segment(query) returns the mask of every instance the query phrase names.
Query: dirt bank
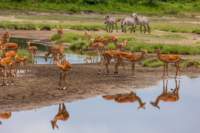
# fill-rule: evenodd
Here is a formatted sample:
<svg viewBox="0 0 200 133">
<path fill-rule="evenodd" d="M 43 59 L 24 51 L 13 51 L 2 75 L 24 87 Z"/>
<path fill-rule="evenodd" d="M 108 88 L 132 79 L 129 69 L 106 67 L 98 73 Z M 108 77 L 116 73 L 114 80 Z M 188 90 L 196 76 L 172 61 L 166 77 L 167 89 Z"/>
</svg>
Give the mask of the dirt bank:
<svg viewBox="0 0 200 133">
<path fill-rule="evenodd" d="M 160 68 L 153 69 L 149 68 L 141 68 L 137 67 L 136 78 L 133 77 L 128 68 L 126 70 L 120 69 L 120 73 L 119 76 L 109 75 L 110 76 L 102 75 L 97 75 L 97 69 L 99 66 L 95 64 L 91 64 L 87 65 L 73 65 L 73 69 L 68 73 L 68 77 L 66 82 L 67 90 L 58 90 L 58 84 L 59 70 L 53 65 L 34 65 L 27 67 L 32 70 L 26 73 L 15 79 L 15 84 L 11 86 L 0 87 L 0 112 L 9 111 L 17 111 L 30 109 L 37 108 L 54 104 L 61 102 L 61 101 L 70 102 L 77 100 L 83 99 L 100 95 L 117 93 L 122 92 L 127 92 L 135 89 L 147 87 L 155 84 L 161 79 L 162 75 L 162 69 Z M 186 74 L 192 76 L 198 75 L 200 71 L 199 69 L 193 69 L 184 70 L 181 74 Z"/>
</svg>

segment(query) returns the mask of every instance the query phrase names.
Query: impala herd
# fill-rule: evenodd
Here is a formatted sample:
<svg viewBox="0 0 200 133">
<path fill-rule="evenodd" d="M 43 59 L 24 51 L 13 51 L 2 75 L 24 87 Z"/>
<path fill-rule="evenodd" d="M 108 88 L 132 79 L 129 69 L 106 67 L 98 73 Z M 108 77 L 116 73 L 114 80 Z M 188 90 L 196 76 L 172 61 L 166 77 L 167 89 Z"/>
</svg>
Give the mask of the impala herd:
<svg viewBox="0 0 200 133">
<path fill-rule="evenodd" d="M 89 39 L 90 43 L 90 49 L 95 50 L 100 59 L 100 64 L 105 66 L 106 74 L 110 74 L 109 65 L 114 61 L 114 75 L 119 73 L 118 69 L 121 64 L 125 69 L 125 62 L 131 62 L 131 69 L 134 76 L 135 74 L 135 64 L 145 58 L 147 51 L 143 50 L 139 53 L 128 52 L 125 48 L 128 44 L 128 40 L 124 40 L 120 42 L 117 36 L 113 35 L 107 36 L 97 36 L 93 38 L 90 32 L 85 32 L 85 36 Z M 10 36 L 10 32 L 5 32 L 2 37 L 0 43 L 0 49 L 2 53 L 0 60 L 0 66 L 2 75 L 2 82 L 3 80 L 2 86 L 9 85 L 8 81 L 13 84 L 13 78 L 17 76 L 17 72 L 19 71 L 21 67 L 25 66 L 28 62 L 28 57 L 19 55 L 17 51 L 19 47 L 18 44 L 9 42 Z M 62 83 L 65 81 L 67 73 L 72 67 L 70 63 L 65 58 L 65 50 L 64 45 L 60 44 L 56 44 L 48 47 L 48 51 L 45 53 L 44 57 L 46 61 L 49 56 L 51 56 L 53 60 L 53 63 L 57 65 L 60 70 L 59 86 L 62 86 Z M 160 49 L 157 49 L 156 51 L 158 59 L 164 63 L 163 76 L 168 75 L 168 64 L 175 64 L 176 70 L 176 76 L 179 74 L 181 57 L 179 55 L 167 54 L 161 54 Z M 31 56 L 31 61 L 33 64 L 36 63 L 35 59 L 38 49 L 36 46 L 32 45 L 32 41 L 28 41 L 27 44 L 28 48 L 27 49 Z M 116 47 L 116 49 L 112 50 L 109 49 L 108 46 L 112 42 Z M 98 74 L 101 74 L 102 72 L 101 68 L 98 69 Z M 58 30 L 58 33 L 62 35 L 64 31 Z M 87 61 L 90 58 L 86 58 Z M 66 86 L 62 87 L 66 89 Z"/>
</svg>

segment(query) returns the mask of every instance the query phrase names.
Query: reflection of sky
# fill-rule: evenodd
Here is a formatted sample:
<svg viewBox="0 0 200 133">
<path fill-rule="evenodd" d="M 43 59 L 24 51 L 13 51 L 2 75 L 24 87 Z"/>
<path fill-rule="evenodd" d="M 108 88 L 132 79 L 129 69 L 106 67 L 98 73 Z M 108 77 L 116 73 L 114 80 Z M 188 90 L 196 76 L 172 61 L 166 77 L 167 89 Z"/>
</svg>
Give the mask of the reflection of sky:
<svg viewBox="0 0 200 133">
<path fill-rule="evenodd" d="M 84 59 L 88 56 L 84 55 L 72 54 L 74 53 L 70 54 L 67 54 L 65 55 L 67 60 L 69 60 L 70 63 L 75 64 L 85 63 Z M 37 62 L 37 64 L 48 64 L 52 63 L 52 59 L 50 58 L 49 57 L 46 63 L 44 57 L 41 56 L 36 58 Z M 97 60 L 96 58 L 95 60 Z"/>
<path fill-rule="evenodd" d="M 137 110 L 138 103 L 126 104 L 119 104 L 112 101 L 106 101 L 100 97 L 88 99 L 66 104 L 67 109 L 70 115 L 70 117 L 67 122 L 59 122 L 58 124 L 60 128 L 59 130 L 52 130 L 51 128 L 50 121 L 54 116 L 57 112 L 57 106 L 45 107 L 44 108 L 31 111 L 26 111 L 13 113 L 11 120 L 3 121 L 3 125 L 0 125 L 0 133 L 68 133 L 124 133 L 137 133 L 141 132 L 156 133 L 156 132 L 163 133 L 167 133 L 172 132 L 179 133 L 200 132 L 199 119 L 200 109 L 197 102 L 200 101 L 200 78 L 195 79 L 191 79 L 184 77 L 181 80 L 180 97 L 180 101 L 176 103 L 165 103 L 161 102 L 160 106 L 161 110 L 156 109 L 149 104 L 150 101 L 155 100 L 156 96 L 160 94 L 162 90 L 162 81 L 156 86 L 151 87 L 147 89 L 139 90 L 136 91 L 138 96 L 142 96 L 141 97 L 143 101 L 147 102 L 146 109 L 144 110 Z M 174 80 L 169 80 L 169 88 L 172 88 L 174 85 Z"/>
</svg>

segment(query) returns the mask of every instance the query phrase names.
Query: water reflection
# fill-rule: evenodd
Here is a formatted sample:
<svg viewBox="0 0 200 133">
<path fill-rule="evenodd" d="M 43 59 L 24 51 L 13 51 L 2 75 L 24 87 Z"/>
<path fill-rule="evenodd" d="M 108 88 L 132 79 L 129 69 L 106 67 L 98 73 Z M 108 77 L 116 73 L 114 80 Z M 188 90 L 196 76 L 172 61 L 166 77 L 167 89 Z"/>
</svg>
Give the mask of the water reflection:
<svg viewBox="0 0 200 133">
<path fill-rule="evenodd" d="M 97 56 L 91 57 L 90 57 L 87 55 L 80 55 L 71 53 L 67 53 L 66 55 L 65 53 L 65 57 L 70 63 L 75 64 L 91 63 L 98 62 L 99 60 Z M 46 62 L 43 56 L 37 56 L 36 58 L 37 64 L 52 64 L 53 62 L 51 58 L 47 58 L 47 60 Z M 92 58 L 92 62 L 90 59 L 88 62 L 88 58 Z"/>
<path fill-rule="evenodd" d="M 154 102 L 150 102 L 151 104 L 152 105 L 157 108 L 160 109 L 159 103 L 162 101 L 165 102 L 177 102 L 179 99 L 180 81 L 181 80 L 177 80 L 176 78 L 174 79 L 175 83 L 175 87 L 171 89 L 168 88 L 168 79 L 163 79 L 163 88 L 162 93 L 158 96 Z"/>
<path fill-rule="evenodd" d="M 51 119 L 51 124 L 53 129 L 58 128 L 59 128 L 57 124 L 58 121 L 67 121 L 69 118 L 69 113 L 67 111 L 64 103 L 60 104 L 58 106 L 58 111 L 54 118 L 53 119 L 52 121 Z"/>
<path fill-rule="evenodd" d="M 2 123 L 1 119 L 2 120 L 7 120 L 11 118 L 12 114 L 11 112 L 3 112 L 5 113 L 0 113 L 0 123 L 1 125 Z"/>
<path fill-rule="evenodd" d="M 180 133 L 199 132 L 200 130 L 199 124 L 200 120 L 197 116 L 200 114 L 200 107 L 196 105 L 200 98 L 200 78 L 192 79 L 185 77 L 181 77 L 181 80 L 177 79 L 166 79 L 160 82 L 155 86 L 150 87 L 143 89 L 133 90 L 133 92 L 116 94 L 117 95 L 107 95 L 102 97 L 100 96 L 86 99 L 64 104 L 56 105 L 35 110 L 16 112 L 12 112 L 12 119 L 7 120 L 3 119 L 3 124 L 0 128 L 0 133 L 15 133 L 16 131 L 22 133 L 64 133 L 68 132 L 73 133 L 122 133 L 124 132 L 129 133 L 135 132 L 162 133 L 167 133 L 176 131 L 176 133 Z M 157 99 L 158 95 L 162 94 L 164 89 L 168 92 L 175 93 L 179 96 L 177 93 L 181 93 L 181 101 L 179 98 L 178 102 L 167 102 L 160 100 L 158 106 L 162 106 L 162 110 L 158 110 L 148 102 Z M 138 110 L 133 108 L 133 104 L 139 103 L 138 100 L 132 100 L 138 96 L 144 104 L 146 102 L 145 109 Z M 59 130 L 52 130 L 51 120 L 55 123 L 54 128 L 56 129 L 59 125 Z"/>
<path fill-rule="evenodd" d="M 139 105 L 138 109 L 142 108 L 145 109 L 145 105 L 146 103 L 142 101 L 142 99 L 138 96 L 137 96 L 135 92 L 131 92 L 129 93 L 118 94 L 112 95 L 108 95 L 102 96 L 104 99 L 109 100 L 113 100 L 118 103 L 132 103 L 137 101 L 139 104 Z"/>
</svg>

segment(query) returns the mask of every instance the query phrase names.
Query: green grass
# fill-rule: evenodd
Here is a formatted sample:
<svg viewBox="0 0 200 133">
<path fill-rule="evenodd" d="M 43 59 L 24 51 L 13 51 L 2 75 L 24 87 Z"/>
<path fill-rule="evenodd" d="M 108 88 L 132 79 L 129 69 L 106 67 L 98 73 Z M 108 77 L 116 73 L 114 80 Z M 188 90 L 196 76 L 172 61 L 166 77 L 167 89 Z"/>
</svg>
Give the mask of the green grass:
<svg viewBox="0 0 200 133">
<path fill-rule="evenodd" d="M 134 51 L 138 52 L 144 49 L 145 49 L 149 52 L 147 53 L 155 53 L 155 50 L 159 48 L 159 50 L 160 48 L 162 53 L 170 54 L 168 53 L 178 54 L 193 55 L 200 54 L 200 46 L 190 46 L 171 44 L 172 45 L 160 44 L 150 44 L 139 42 L 131 41 L 133 42 L 129 42 L 127 47 L 125 48 L 130 51 Z"/>
<path fill-rule="evenodd" d="M 52 28 L 56 28 L 56 25 L 52 24 L 46 24 L 38 23 L 22 22 L 15 22 L 5 21 L 1 21 L 0 24 L 0 28 L 5 29 L 21 30 L 45 30 L 49 29 L 51 30 Z"/>
<path fill-rule="evenodd" d="M 186 59 L 188 60 L 183 60 L 180 65 L 180 66 L 184 68 L 193 67 L 200 68 L 200 61 L 196 60 Z"/>
<path fill-rule="evenodd" d="M 52 40 L 56 41 L 57 39 L 58 42 L 62 42 L 73 43 L 78 40 L 86 40 L 86 38 L 83 38 L 85 37 L 81 34 L 70 32 L 68 32 L 64 34 L 63 37 L 61 37 L 57 34 L 53 35 L 51 39 Z"/>
<path fill-rule="evenodd" d="M 114 0 L 110 0 L 104 4 L 87 4 L 79 2 L 75 2 L 71 3 L 70 2 L 66 3 L 57 3 L 52 1 L 51 3 L 49 2 L 41 2 L 41 1 L 36 3 L 30 2 L 6 2 L 1 0 L 0 3 L 0 9 L 8 10 L 35 11 L 44 11 L 48 12 L 52 11 L 61 12 L 70 12 L 75 13 L 83 11 L 88 12 L 110 13 L 117 13 L 121 12 L 126 13 L 135 12 L 152 15 L 161 15 L 165 14 L 174 15 L 182 15 L 187 12 L 197 12 L 200 10 L 200 6 L 199 2 L 157 2 L 156 5 L 149 5 L 143 2 L 144 0 L 140 2 L 134 2 L 130 3 L 126 2 L 121 2 Z"/>
<path fill-rule="evenodd" d="M 51 30 L 60 27 L 68 29 L 84 31 L 82 30 L 93 31 L 105 30 L 105 25 L 100 23 L 95 23 L 95 22 L 87 24 L 87 23 L 82 24 L 80 23 L 75 23 L 71 22 L 71 24 L 65 23 L 56 23 L 58 24 L 52 23 L 41 23 L 23 22 L 18 22 L 4 21 L 0 21 L 0 28 L 4 29 L 23 30 Z M 181 33 L 193 33 L 200 34 L 200 24 L 181 23 L 166 23 L 156 22 L 151 24 L 152 28 L 152 30 L 158 30 L 170 32 Z M 172 34 L 174 35 L 169 35 L 157 36 L 159 37 L 169 39 L 180 39 L 184 38 L 184 37 L 180 35 L 176 35 Z M 124 36 L 124 40 L 126 37 L 127 36 Z M 137 32 L 139 31 L 138 29 Z"/>
<path fill-rule="evenodd" d="M 180 54 L 191 55 L 195 55 L 200 54 L 200 45 L 196 45 L 188 46 L 190 45 L 185 45 L 169 44 L 171 45 L 163 44 L 151 44 L 142 42 L 138 42 L 136 39 L 131 36 L 127 35 L 121 35 L 123 36 L 119 36 L 119 41 L 121 41 L 125 39 L 129 40 L 128 44 L 126 48 L 128 51 L 139 52 L 144 49 L 147 50 L 148 53 L 155 53 L 155 50 L 159 48 L 159 50 L 160 48 L 162 53 L 169 53 Z M 69 43 L 75 45 L 77 44 L 78 45 L 85 45 L 84 48 L 88 47 L 89 46 L 89 42 L 85 36 L 84 38 L 84 35 L 80 33 L 66 32 L 62 38 L 58 37 L 57 36 L 59 35 L 54 35 L 52 38 L 54 41 L 63 42 Z M 109 44 L 108 49 L 113 49 L 115 48 L 113 44 Z M 72 50 L 73 49 L 77 49 L 80 48 L 80 46 L 73 46 Z M 107 34 L 103 35 L 106 36 Z M 82 46 L 81 47 L 82 48 Z"/>
<path fill-rule="evenodd" d="M 152 26 L 153 29 L 164 31 L 173 32 L 190 33 L 195 33 L 200 34 L 200 24 L 183 23 L 162 23 L 158 22 L 160 23 L 153 23 Z"/>
<path fill-rule="evenodd" d="M 29 52 L 25 49 L 19 49 L 17 53 L 19 56 L 23 56 L 30 57 L 31 56 Z"/>
<path fill-rule="evenodd" d="M 24 22 L 18 22 L 4 21 L 0 21 L 0 28 L 5 29 L 22 30 L 51 30 L 55 28 L 61 27 L 69 29 L 78 30 L 85 30 L 94 31 L 103 30 L 105 29 L 103 23 L 102 25 L 100 24 L 70 24 L 72 25 L 66 24 L 61 24 L 45 23 L 47 24 L 42 23 L 38 23 Z"/>
<path fill-rule="evenodd" d="M 142 63 L 144 67 L 154 67 L 152 68 L 157 67 L 163 66 L 163 62 L 159 61 L 161 60 L 155 59 L 145 59 Z"/>
</svg>

